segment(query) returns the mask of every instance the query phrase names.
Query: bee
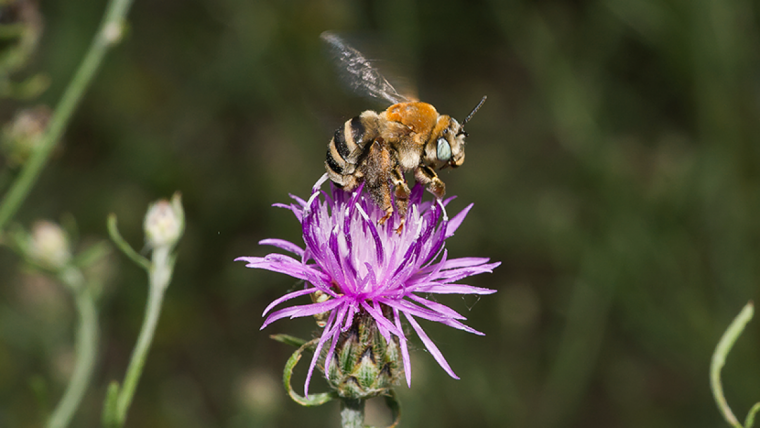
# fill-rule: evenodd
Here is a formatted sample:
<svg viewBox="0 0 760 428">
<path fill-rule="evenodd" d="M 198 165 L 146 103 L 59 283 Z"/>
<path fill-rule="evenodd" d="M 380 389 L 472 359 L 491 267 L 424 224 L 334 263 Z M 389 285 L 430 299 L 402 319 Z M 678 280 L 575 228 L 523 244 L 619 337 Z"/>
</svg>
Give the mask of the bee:
<svg viewBox="0 0 760 428">
<path fill-rule="evenodd" d="M 439 200 L 445 195 L 445 186 L 434 170 L 449 167 L 456 168 L 463 164 L 465 157 L 465 139 L 468 135 L 463 128 L 486 100 L 486 95 L 461 123 L 447 115 L 442 115 L 430 104 L 410 99 L 400 94 L 360 52 L 344 43 L 342 39 L 331 33 L 323 33 L 321 37 L 332 50 L 349 86 L 356 92 L 389 102 L 391 106 L 381 113 L 368 110 L 349 120 L 336 130 L 327 147 L 325 166 L 328 177 L 338 186 L 347 191 L 354 191 L 363 181 L 373 200 L 386 213 L 377 223 L 383 225 L 394 214 L 394 203 L 400 218 L 398 232 L 402 231 L 407 211 L 410 190 L 403 173 L 413 170 L 416 182 L 420 183 Z"/>
</svg>

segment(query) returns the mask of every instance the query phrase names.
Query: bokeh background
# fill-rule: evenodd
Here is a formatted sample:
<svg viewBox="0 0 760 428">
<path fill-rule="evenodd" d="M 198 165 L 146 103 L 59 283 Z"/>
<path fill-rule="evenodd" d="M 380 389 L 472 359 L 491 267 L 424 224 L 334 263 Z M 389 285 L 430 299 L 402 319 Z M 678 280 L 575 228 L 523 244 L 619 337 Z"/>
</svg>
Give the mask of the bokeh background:
<svg viewBox="0 0 760 428">
<path fill-rule="evenodd" d="M 500 290 L 494 296 L 440 299 L 468 316 L 468 323 L 487 335 L 479 337 L 437 325 L 423 324 L 462 380 L 450 379 L 416 340 L 412 389 L 400 386 L 403 427 L 724 427 L 707 383 L 710 357 L 722 331 L 748 300 L 758 298 L 760 247 L 760 8 L 752 0 L 397 1 L 135 0 L 126 40 L 110 53 L 74 117 L 61 145 L 14 221 L 27 228 L 40 217 L 77 225 L 79 249 L 106 238 L 106 215 L 117 213 L 122 234 L 139 249 L 142 245 L 141 219 L 149 202 L 182 191 L 188 226 L 152 349 L 127 421 L 127 427 L 335 427 L 338 422 L 338 403 L 303 409 L 288 399 L 280 383 L 283 365 L 293 349 L 267 338 L 275 332 L 308 337 L 316 331 L 313 320 L 280 321 L 260 333 L 263 307 L 294 285 L 290 277 L 247 269 L 232 259 L 268 253 L 256 243 L 269 236 L 299 241 L 299 227 L 290 213 L 269 206 L 294 194 L 304 196 L 322 172 L 325 147 L 336 126 L 365 109 L 386 107 L 344 91 L 318 37 L 327 29 L 344 35 L 415 83 L 420 97 L 461 120 L 485 93 L 489 100 L 470 123 L 466 164 L 441 174 L 450 194 L 458 195 L 449 212 L 476 204 L 462 227 L 447 243 L 451 256 L 485 256 L 504 263 L 492 274 L 473 278 L 468 283 Z M 56 283 L 28 269 L 11 250 L 0 250 L 0 426 L 37 427 L 58 399 L 71 370 L 75 314 L 70 296 Z M 98 427 L 107 382 L 122 378 L 142 320 L 147 288 L 144 272 L 115 251 L 97 270 L 105 285 L 99 306 L 103 337 L 96 377 L 72 426 Z M 104 0 L 41 1 L 45 27 L 39 48 L 22 74 L 45 73 L 52 86 L 34 101 L 2 101 L 2 121 L 9 121 L 17 109 L 41 103 L 54 106 L 89 45 L 104 8 Z M 760 327 L 753 321 L 732 352 L 724 373 L 726 395 L 740 419 L 760 396 Z M 375 423 L 387 422 L 389 416 L 379 401 L 368 406 Z"/>
</svg>

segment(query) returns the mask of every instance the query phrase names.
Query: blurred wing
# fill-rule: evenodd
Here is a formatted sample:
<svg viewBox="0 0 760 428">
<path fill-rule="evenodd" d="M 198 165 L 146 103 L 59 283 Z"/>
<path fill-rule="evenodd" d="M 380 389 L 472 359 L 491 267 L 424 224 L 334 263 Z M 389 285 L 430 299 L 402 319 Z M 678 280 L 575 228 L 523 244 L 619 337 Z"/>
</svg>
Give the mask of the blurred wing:
<svg viewBox="0 0 760 428">
<path fill-rule="evenodd" d="M 393 104 L 409 101 L 408 98 L 398 93 L 388 81 L 360 52 L 348 45 L 339 36 L 326 32 L 320 36 L 327 44 L 336 61 L 343 78 L 353 92 L 375 98 L 389 101 Z"/>
</svg>

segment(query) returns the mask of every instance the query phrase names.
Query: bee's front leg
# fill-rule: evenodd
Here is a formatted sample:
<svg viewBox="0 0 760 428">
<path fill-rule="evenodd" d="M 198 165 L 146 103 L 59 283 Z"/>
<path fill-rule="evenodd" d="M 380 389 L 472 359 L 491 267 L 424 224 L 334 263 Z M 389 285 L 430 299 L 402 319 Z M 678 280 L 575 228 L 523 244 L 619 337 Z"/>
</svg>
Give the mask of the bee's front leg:
<svg viewBox="0 0 760 428">
<path fill-rule="evenodd" d="M 442 199 L 445 194 L 445 185 L 439 178 L 433 169 L 428 166 L 420 165 L 415 170 L 415 180 L 426 187 L 428 191 L 432 193 L 437 199 Z"/>
</svg>

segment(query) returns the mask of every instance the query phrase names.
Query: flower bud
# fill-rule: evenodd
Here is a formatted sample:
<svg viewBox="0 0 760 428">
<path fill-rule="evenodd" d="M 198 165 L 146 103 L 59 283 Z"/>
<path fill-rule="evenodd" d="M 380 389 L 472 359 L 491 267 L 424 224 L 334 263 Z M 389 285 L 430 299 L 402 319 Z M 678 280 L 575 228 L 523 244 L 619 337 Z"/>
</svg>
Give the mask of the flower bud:
<svg viewBox="0 0 760 428">
<path fill-rule="evenodd" d="M 175 244 L 183 234 L 184 228 L 184 212 L 181 203 L 181 198 L 179 192 L 176 192 L 171 201 L 164 199 L 158 201 L 150 205 L 146 214 L 144 222 L 144 229 L 147 243 L 152 248 L 171 246 Z"/>
<path fill-rule="evenodd" d="M 50 109 L 45 106 L 39 106 L 34 108 L 22 110 L 17 113 L 13 120 L 4 126 L 0 138 L 0 144 L 8 160 L 9 166 L 15 166 L 23 164 L 29 157 L 39 144 L 44 133 L 51 115 Z"/>
<path fill-rule="evenodd" d="M 27 254 L 33 261 L 46 268 L 56 270 L 61 268 L 70 262 L 72 256 L 67 235 L 59 225 L 48 221 L 38 221 L 33 225 L 27 248 Z"/>
<path fill-rule="evenodd" d="M 362 312 L 355 316 L 352 327 L 347 332 L 340 335 L 326 377 L 329 384 L 342 398 L 365 399 L 388 393 L 392 386 L 398 383 L 403 371 L 399 362 L 401 358 L 397 339 L 395 335 L 389 344 L 379 332 L 375 320 L 369 315 Z"/>
</svg>

